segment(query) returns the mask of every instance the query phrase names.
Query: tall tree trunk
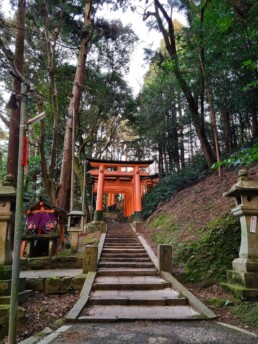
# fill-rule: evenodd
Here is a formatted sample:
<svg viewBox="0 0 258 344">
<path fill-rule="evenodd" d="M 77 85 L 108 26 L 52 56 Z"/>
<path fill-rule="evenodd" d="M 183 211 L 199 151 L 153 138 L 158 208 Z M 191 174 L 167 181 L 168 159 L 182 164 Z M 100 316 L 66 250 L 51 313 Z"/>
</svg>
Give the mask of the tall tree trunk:
<svg viewBox="0 0 258 344">
<path fill-rule="evenodd" d="M 7 169 L 7 173 L 13 175 L 15 186 L 17 181 L 18 156 L 19 148 L 19 134 L 20 112 L 20 107 L 11 109 L 10 127 L 9 136 L 8 150 Z M 18 4 L 16 24 L 17 29 L 16 36 L 15 48 L 14 65 L 21 75 L 23 74 L 24 66 L 24 48 L 25 26 L 26 0 L 19 0 Z M 13 92 L 18 95 L 21 93 L 21 84 L 18 80 L 14 79 L 13 86 Z"/>
<path fill-rule="evenodd" d="M 252 127 L 252 138 L 254 139 L 258 138 L 258 127 L 257 112 L 256 110 L 253 110 L 251 115 Z"/>
<path fill-rule="evenodd" d="M 72 150 L 72 129 L 73 123 L 77 124 L 77 121 L 81 99 L 82 94 L 82 90 L 85 77 L 86 63 L 87 54 L 89 49 L 90 41 L 92 33 L 91 30 L 91 14 L 92 0 L 86 0 L 84 13 L 85 11 L 84 26 L 83 35 L 81 43 L 76 71 L 69 107 L 69 118 L 66 123 L 63 154 L 61 171 L 59 188 L 58 199 L 58 205 L 62 208 L 69 210 L 69 203 L 71 184 L 71 172 Z"/>
<path fill-rule="evenodd" d="M 40 154 L 41 159 L 40 159 L 42 175 L 46 189 L 47 194 L 49 199 L 52 203 L 56 204 L 56 199 L 57 187 L 54 176 L 56 165 L 57 148 L 58 126 L 59 109 L 58 108 L 58 96 L 55 77 L 55 55 L 56 43 L 60 33 L 62 25 L 63 15 L 63 11 L 61 10 L 59 15 L 58 22 L 55 29 L 54 33 L 52 33 L 50 39 L 49 33 L 48 14 L 49 12 L 48 7 L 48 3 L 49 2 L 45 1 L 45 15 L 41 18 L 43 19 L 44 35 L 44 39 L 46 48 L 48 65 L 49 84 L 49 88 L 50 92 L 53 118 L 52 145 L 50 155 L 50 164 L 48 168 L 47 163 L 45 152 L 45 131 L 46 127 L 44 121 L 41 121 L 40 132 L 40 142 L 39 146 Z M 39 113 L 43 111 L 43 106 L 42 99 L 39 97 L 36 98 Z"/>
<path fill-rule="evenodd" d="M 185 156 L 184 137 L 184 127 L 182 121 L 183 116 L 182 111 L 182 101 L 180 92 L 179 91 L 178 98 L 178 109 L 179 119 L 178 132 L 179 144 L 179 148 L 180 154 L 179 152 L 180 160 L 180 165 L 181 169 L 185 168 Z"/>
<path fill-rule="evenodd" d="M 167 175 L 171 173 L 171 164 L 168 164 L 167 153 L 165 147 L 162 146 L 163 156 L 163 165 L 161 166 L 164 166 L 163 170 L 163 174 Z"/>
<path fill-rule="evenodd" d="M 164 173 L 163 160 L 163 155 L 162 146 L 159 142 L 158 144 L 158 169 L 159 177 L 162 178 L 163 178 Z"/>
<path fill-rule="evenodd" d="M 220 151 L 218 134 L 217 125 L 217 120 L 215 111 L 213 103 L 212 91 L 209 85 L 205 66 L 203 43 L 203 31 L 204 13 L 205 7 L 202 7 L 201 12 L 201 47 L 199 47 L 195 36 L 194 32 L 192 32 L 192 36 L 199 60 L 201 72 L 202 74 L 202 83 L 205 89 L 210 109 L 210 113 L 211 125 L 213 133 L 215 147 L 217 162 L 220 162 Z M 220 166 L 218 170 L 219 176 L 221 176 L 221 168 Z M 202 93 L 202 107 L 203 105 L 203 91 Z"/>
<path fill-rule="evenodd" d="M 190 156 L 190 160 L 193 165 L 195 162 L 194 153 L 194 149 L 193 134 L 192 124 L 190 121 L 189 130 L 189 140 Z"/>
<path fill-rule="evenodd" d="M 205 129 L 201 122 L 199 114 L 197 105 L 192 94 L 189 86 L 184 78 L 179 66 L 178 56 L 177 53 L 175 35 L 173 22 L 171 16 L 169 16 L 164 7 L 159 0 L 154 0 L 155 12 L 147 12 L 144 17 L 146 20 L 149 16 L 154 15 L 157 21 L 158 26 L 163 36 L 165 43 L 166 48 L 170 56 L 174 63 L 174 74 L 185 97 L 187 101 L 190 114 L 191 114 L 192 120 L 194 126 L 200 142 L 201 146 L 203 152 L 208 166 L 210 167 L 215 161 L 212 150 L 206 135 Z M 165 28 L 161 15 L 162 15 L 165 20 L 167 24 L 168 28 L 169 29 Z"/>
<path fill-rule="evenodd" d="M 239 146 L 243 145 L 244 141 L 244 124 L 243 115 L 241 111 L 239 113 L 239 132 L 240 130 L 239 135 L 239 141 L 238 145 L 241 145 Z"/>
<path fill-rule="evenodd" d="M 230 116 L 228 111 L 226 110 L 228 109 L 223 108 L 221 112 L 221 119 L 222 123 L 224 140 L 225 146 L 225 150 L 226 154 L 229 154 L 232 147 L 232 138 L 230 120 Z"/>
</svg>

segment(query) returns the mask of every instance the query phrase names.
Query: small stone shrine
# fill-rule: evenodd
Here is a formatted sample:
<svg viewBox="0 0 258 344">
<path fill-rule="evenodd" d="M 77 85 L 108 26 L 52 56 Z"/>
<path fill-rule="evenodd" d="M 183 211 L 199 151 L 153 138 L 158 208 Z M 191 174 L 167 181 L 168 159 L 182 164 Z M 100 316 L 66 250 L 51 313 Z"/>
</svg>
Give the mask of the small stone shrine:
<svg viewBox="0 0 258 344">
<path fill-rule="evenodd" d="M 58 240 L 60 239 L 62 246 L 64 246 L 64 228 L 63 226 L 66 215 L 65 211 L 56 207 L 48 201 L 44 200 L 41 200 L 35 204 L 25 211 L 26 217 L 26 226 L 24 235 L 22 237 L 21 256 L 34 257 L 48 256 L 52 256 L 58 254 Z"/>
<path fill-rule="evenodd" d="M 232 263 L 233 270 L 227 271 L 227 283 L 223 284 L 243 299 L 248 300 L 258 300 L 258 231 L 257 227 L 258 205 L 258 182 L 255 181 L 248 178 L 247 170 L 240 170 L 238 174 L 238 182 L 228 191 L 222 195 L 226 197 L 234 197 L 235 199 L 236 207 L 231 210 L 232 214 L 240 217 L 241 231 L 241 243 L 239 255 Z"/>
</svg>

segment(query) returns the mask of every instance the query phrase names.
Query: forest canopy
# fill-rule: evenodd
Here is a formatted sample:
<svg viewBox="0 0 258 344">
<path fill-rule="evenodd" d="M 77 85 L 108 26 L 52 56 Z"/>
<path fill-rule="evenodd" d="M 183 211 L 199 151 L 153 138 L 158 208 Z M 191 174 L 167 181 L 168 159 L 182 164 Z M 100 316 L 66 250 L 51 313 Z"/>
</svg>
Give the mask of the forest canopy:
<svg viewBox="0 0 258 344">
<path fill-rule="evenodd" d="M 2 8 L 0 14 L 0 76 L 5 92 L 1 95 L 0 119 L 6 126 L 0 125 L 1 145 L 0 160 L 1 174 L 10 173 L 16 177 L 19 127 L 21 83 L 27 81 L 32 86 L 28 95 L 26 118 L 31 118 L 44 111 L 46 115 L 44 120 L 28 128 L 27 133 L 29 148 L 29 169 L 26 175 L 26 191 L 31 199 L 43 194 L 60 207 L 69 209 L 72 148 L 74 153 L 75 182 L 79 200 L 82 187 L 83 163 L 85 156 L 109 159 L 155 159 L 154 167 L 161 177 L 172 175 L 201 160 L 209 167 L 232 154 L 242 147 L 250 147 L 256 142 L 258 134 L 257 112 L 258 108 L 258 72 L 257 67 L 258 45 L 258 3 L 253 0 L 243 1 L 239 0 L 169 1 L 91 0 L 79 1 L 16 0 L 9 3 L 13 6 L 13 16 L 7 16 Z M 146 48 L 146 61 L 150 64 L 142 89 L 135 97 L 125 77 L 128 71 L 131 54 L 138 40 L 134 27 L 126 25 L 120 20 L 109 20 L 102 15 L 107 6 L 114 11 L 138 12 L 148 29 L 160 32 L 162 39 L 156 52 Z M 183 25 L 172 17 L 174 9 L 185 15 L 187 24 Z M 4 96 L 7 92 L 11 96 L 7 106 Z"/>
</svg>

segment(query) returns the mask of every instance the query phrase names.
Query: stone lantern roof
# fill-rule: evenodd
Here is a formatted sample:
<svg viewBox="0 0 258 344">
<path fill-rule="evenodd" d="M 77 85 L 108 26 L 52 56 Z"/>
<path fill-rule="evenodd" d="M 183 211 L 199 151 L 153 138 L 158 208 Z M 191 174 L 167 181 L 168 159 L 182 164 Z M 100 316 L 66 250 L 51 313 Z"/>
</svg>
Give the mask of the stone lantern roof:
<svg viewBox="0 0 258 344">
<path fill-rule="evenodd" d="M 239 171 L 238 175 L 238 179 L 237 183 L 233 185 L 231 189 L 223 194 L 224 197 L 238 197 L 242 195 L 247 195 L 258 196 L 258 182 L 255 181 L 248 178 L 248 171 L 245 169 L 243 169 Z"/>
</svg>

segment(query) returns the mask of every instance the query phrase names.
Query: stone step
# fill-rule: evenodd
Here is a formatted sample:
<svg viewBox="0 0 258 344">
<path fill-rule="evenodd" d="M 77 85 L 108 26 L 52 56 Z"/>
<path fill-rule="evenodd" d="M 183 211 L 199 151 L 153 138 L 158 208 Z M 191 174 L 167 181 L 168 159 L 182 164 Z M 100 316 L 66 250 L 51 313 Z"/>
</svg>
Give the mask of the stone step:
<svg viewBox="0 0 258 344">
<path fill-rule="evenodd" d="M 141 299 L 139 298 L 131 298 L 125 297 L 111 298 L 105 299 L 92 297 L 89 301 L 89 305 L 120 305 L 137 306 L 135 305 L 142 306 L 172 306 L 187 305 L 188 303 L 186 298 L 153 298 L 147 298 L 145 297 Z"/>
<path fill-rule="evenodd" d="M 146 283 L 160 283 L 167 282 L 166 280 L 158 276 L 123 276 L 119 277 L 115 276 L 116 277 L 111 276 L 109 277 L 96 277 L 94 283 L 115 283 L 118 281 L 121 283 L 141 284 Z"/>
<path fill-rule="evenodd" d="M 118 238 L 120 239 L 112 238 L 107 238 L 106 236 L 105 243 L 118 243 L 118 242 L 122 244 L 125 242 L 128 242 L 126 243 L 130 242 L 135 243 L 139 242 L 139 239 L 137 238 L 123 238 L 125 239 Z"/>
<path fill-rule="evenodd" d="M 106 237 L 105 240 L 105 242 L 140 242 L 138 238 L 139 237 L 121 238 L 123 237 L 118 238 L 114 237 Z"/>
<path fill-rule="evenodd" d="M 145 249 L 143 248 L 139 249 L 141 248 L 106 248 L 104 247 L 102 251 L 102 253 L 132 253 L 130 254 L 139 253 L 146 253 Z"/>
<path fill-rule="evenodd" d="M 120 248 L 118 247 L 125 248 L 143 248 L 142 244 L 138 243 L 116 243 L 118 244 L 112 243 L 113 244 L 108 243 L 106 244 L 105 242 L 104 248 Z"/>
<path fill-rule="evenodd" d="M 98 276 L 153 276 L 158 274 L 157 269 L 153 268 L 138 269 L 128 268 L 121 268 L 123 269 L 115 268 L 100 268 L 102 269 L 98 269 L 97 277 Z"/>
<path fill-rule="evenodd" d="M 113 258 L 117 257 L 121 257 L 124 258 L 128 257 L 128 258 L 132 257 L 132 254 L 130 253 L 118 253 L 114 252 L 112 253 L 103 253 L 101 254 L 101 258 L 108 257 L 106 258 L 115 257 Z M 149 257 L 147 253 L 146 252 L 144 253 L 135 253 L 134 252 L 133 257 L 138 258 L 145 258 Z"/>
<path fill-rule="evenodd" d="M 147 283 L 141 284 L 132 284 L 112 283 L 106 284 L 102 283 L 94 283 L 92 290 L 154 290 L 161 289 L 169 287 L 169 282 L 164 282 L 166 283 L 158 284 Z"/>
<path fill-rule="evenodd" d="M 104 242 L 104 246 L 109 245 L 107 246 L 112 245 L 119 245 L 123 246 L 128 245 L 130 246 L 133 245 L 131 246 L 136 245 L 140 245 L 142 246 L 141 242 L 137 241 L 138 242 L 129 242 L 125 241 L 123 242 Z"/>
<path fill-rule="evenodd" d="M 129 237 L 127 238 L 123 237 L 125 238 L 121 237 L 119 238 L 113 237 L 106 237 L 105 240 L 105 242 L 139 242 L 139 241 L 138 237 Z"/>
<path fill-rule="evenodd" d="M 98 265 L 99 268 L 104 268 L 102 267 L 111 268 L 122 268 L 120 267 L 129 268 L 137 268 L 142 269 L 154 266 L 152 262 L 138 262 L 140 263 L 134 262 L 117 262 L 112 261 L 108 262 L 99 262 Z"/>
<path fill-rule="evenodd" d="M 106 237 L 110 238 L 110 237 L 119 239 L 128 238 L 138 238 L 137 234 L 136 233 L 127 231 L 128 232 L 112 232 L 108 231 Z"/>
<path fill-rule="evenodd" d="M 101 289 L 104 290 L 149 290 L 162 289 L 171 287 L 170 283 L 162 279 L 157 276 L 136 276 L 130 277 L 132 276 L 126 276 L 102 277 L 100 276 L 95 279 L 93 286 L 93 290 Z"/>
<path fill-rule="evenodd" d="M 131 258 L 127 257 L 101 257 L 100 262 L 118 262 L 151 262 L 151 259 L 148 257 L 143 257 L 145 258 L 139 257 L 135 257 Z"/>
<path fill-rule="evenodd" d="M 170 288 L 165 288 L 161 290 L 99 290 L 93 291 L 90 295 L 89 304 L 110 305 L 158 305 L 162 306 L 183 305 L 187 305 L 188 301 L 186 298 L 182 297 L 175 291 Z"/>
<path fill-rule="evenodd" d="M 113 224 L 113 229 L 108 226 L 108 231 L 98 266 L 97 275 L 93 284 L 88 302 L 77 321 L 80 322 L 106 322 L 124 320 L 184 320 L 203 319 L 204 316 L 189 306 L 187 298 L 179 296 L 181 295 L 171 288 L 171 283 L 159 277 L 158 272 L 149 256 L 147 252 L 138 239 L 137 235 L 124 224 L 118 230 L 118 224 Z"/>
<path fill-rule="evenodd" d="M 107 305 L 105 306 L 101 305 L 88 306 L 90 307 L 85 308 L 82 314 L 77 320 L 81 322 L 96 321 L 110 322 L 108 321 L 131 320 L 182 320 L 201 319 L 202 315 L 194 310 L 193 308 L 187 305 L 183 306 L 133 306 L 135 305 L 125 306 L 121 305 L 117 306 Z"/>
<path fill-rule="evenodd" d="M 104 248 L 104 250 L 108 249 L 112 249 L 117 250 L 115 249 L 122 250 L 134 249 L 138 250 L 136 249 L 141 249 L 143 248 L 142 245 L 105 245 Z"/>
</svg>

